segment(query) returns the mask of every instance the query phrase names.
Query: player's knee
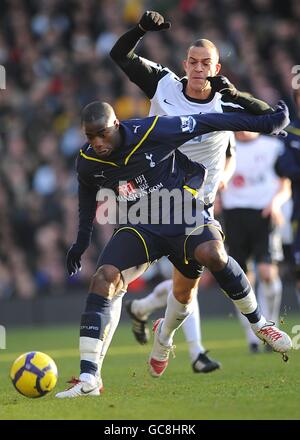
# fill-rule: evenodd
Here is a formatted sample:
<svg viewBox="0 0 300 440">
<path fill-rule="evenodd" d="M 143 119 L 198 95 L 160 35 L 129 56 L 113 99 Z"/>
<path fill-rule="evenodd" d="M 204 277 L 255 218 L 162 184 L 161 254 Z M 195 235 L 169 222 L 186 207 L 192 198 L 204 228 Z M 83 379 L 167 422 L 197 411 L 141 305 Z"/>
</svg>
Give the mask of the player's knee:
<svg viewBox="0 0 300 440">
<path fill-rule="evenodd" d="M 195 293 L 195 288 L 188 286 L 176 286 L 174 283 L 173 292 L 173 293 L 175 297 L 180 303 L 185 304 L 190 303 L 193 299 L 193 297 Z"/>
<path fill-rule="evenodd" d="M 99 267 L 93 276 L 91 282 L 89 291 L 111 299 L 121 288 L 123 283 L 120 271 L 116 267 L 109 265 L 104 265 Z"/>
<path fill-rule="evenodd" d="M 216 240 L 212 240 L 201 245 L 196 249 L 195 256 L 198 262 L 202 264 L 208 268 L 211 272 L 215 272 L 220 271 L 224 268 L 227 262 L 228 258 L 226 251 L 222 242 Z"/>
</svg>

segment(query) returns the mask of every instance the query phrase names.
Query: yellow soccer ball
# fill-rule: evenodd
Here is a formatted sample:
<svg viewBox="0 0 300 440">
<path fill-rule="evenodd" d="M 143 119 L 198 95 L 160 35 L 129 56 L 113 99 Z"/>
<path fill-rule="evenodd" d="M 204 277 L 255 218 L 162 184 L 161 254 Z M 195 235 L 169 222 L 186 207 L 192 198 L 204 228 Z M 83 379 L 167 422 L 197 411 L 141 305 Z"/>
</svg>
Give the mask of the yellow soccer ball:
<svg viewBox="0 0 300 440">
<path fill-rule="evenodd" d="M 10 376 L 14 386 L 18 392 L 27 397 L 33 398 L 42 397 L 51 391 L 56 385 L 58 373 L 57 372 L 57 368 L 55 362 L 45 353 L 32 351 L 28 353 L 23 354 L 16 359 L 11 367 Z"/>
</svg>

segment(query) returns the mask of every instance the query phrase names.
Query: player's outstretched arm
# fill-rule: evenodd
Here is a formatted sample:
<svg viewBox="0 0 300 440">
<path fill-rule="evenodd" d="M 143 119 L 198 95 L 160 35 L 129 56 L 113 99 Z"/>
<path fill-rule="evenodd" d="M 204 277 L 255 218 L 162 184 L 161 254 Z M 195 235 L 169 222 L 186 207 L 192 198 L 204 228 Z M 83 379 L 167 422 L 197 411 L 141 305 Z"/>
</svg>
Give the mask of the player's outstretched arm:
<svg viewBox="0 0 300 440">
<path fill-rule="evenodd" d="M 171 150 L 177 148 L 186 141 L 200 135 L 215 131 L 245 131 L 258 132 L 266 134 L 271 134 L 278 135 L 289 123 L 289 112 L 286 104 L 280 100 L 273 113 L 259 116 L 246 113 L 231 113 L 225 114 L 219 113 L 201 114 L 197 114 L 174 117 L 163 116 L 159 117 L 154 129 L 148 136 L 159 145 L 165 144 L 167 149 Z"/>
<path fill-rule="evenodd" d="M 127 32 L 121 36 L 110 51 L 110 56 L 129 78 L 133 82 L 146 94 L 149 99 L 153 97 L 157 88 L 157 84 L 160 78 L 161 66 L 138 56 L 135 52 L 135 48 L 142 37 L 149 31 L 158 31 L 167 29 L 172 25 L 168 22 L 164 22 L 164 17 L 157 12 L 153 11 L 146 11 L 141 18 L 137 26 Z"/>
<path fill-rule="evenodd" d="M 207 132 L 216 130 L 217 131 L 223 130 L 230 131 L 249 131 L 276 135 L 281 134 L 283 129 L 289 125 L 289 109 L 283 101 L 280 100 L 273 113 L 262 115 L 251 115 L 247 113 L 216 114 L 199 115 L 203 117 L 198 119 L 199 123 L 197 126 L 201 131 L 201 125 Z"/>
<path fill-rule="evenodd" d="M 79 182 L 78 196 L 79 200 L 79 225 L 77 238 L 75 243 L 73 243 L 67 254 L 66 263 L 69 275 L 73 275 L 77 273 L 77 271 L 81 269 L 81 257 L 90 244 L 93 227 L 93 222 L 96 214 L 97 202 L 96 198 L 97 190 L 88 187 L 81 182 Z"/>
</svg>

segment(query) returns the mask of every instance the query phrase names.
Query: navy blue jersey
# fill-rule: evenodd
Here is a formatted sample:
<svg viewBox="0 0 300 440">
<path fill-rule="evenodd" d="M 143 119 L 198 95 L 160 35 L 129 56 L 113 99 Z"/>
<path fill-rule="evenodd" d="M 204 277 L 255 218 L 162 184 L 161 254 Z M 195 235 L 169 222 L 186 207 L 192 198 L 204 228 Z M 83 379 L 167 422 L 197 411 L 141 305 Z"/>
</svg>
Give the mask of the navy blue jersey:
<svg viewBox="0 0 300 440">
<path fill-rule="evenodd" d="M 283 177 L 287 177 L 291 180 L 292 188 L 293 207 L 293 211 L 292 218 L 300 220 L 300 119 L 297 119 L 285 130 L 289 133 L 285 141 L 285 148 L 283 153 L 278 159 L 276 165 L 276 170 L 279 175 Z"/>
<path fill-rule="evenodd" d="M 96 209 L 96 194 L 100 188 L 108 188 L 113 190 L 119 202 L 126 201 L 129 206 L 135 203 L 143 197 L 147 197 L 155 191 L 178 188 L 184 191 L 183 186 L 198 189 L 203 183 L 205 176 L 205 168 L 199 164 L 191 161 L 184 154 L 174 151 L 182 144 L 196 136 L 213 131 L 238 131 L 243 130 L 269 133 L 286 125 L 286 117 L 281 111 L 270 115 L 254 116 L 243 113 L 221 114 L 212 114 L 169 117 L 165 116 L 159 116 L 123 121 L 120 125 L 122 137 L 122 146 L 117 149 L 106 159 L 100 159 L 89 144 L 84 145 L 77 158 L 77 168 L 79 183 L 79 207 L 80 219 L 79 230 L 86 234 L 91 232 Z"/>
</svg>

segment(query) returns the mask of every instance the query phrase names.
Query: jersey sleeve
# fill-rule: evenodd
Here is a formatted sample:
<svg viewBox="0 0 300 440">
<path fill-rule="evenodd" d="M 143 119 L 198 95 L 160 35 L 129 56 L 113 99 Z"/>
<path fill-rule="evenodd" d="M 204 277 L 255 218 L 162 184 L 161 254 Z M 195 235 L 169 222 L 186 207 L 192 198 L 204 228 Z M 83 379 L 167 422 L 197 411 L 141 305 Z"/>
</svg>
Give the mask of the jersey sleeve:
<svg viewBox="0 0 300 440">
<path fill-rule="evenodd" d="M 221 104 L 223 112 L 242 112 L 244 111 L 256 115 L 260 115 L 269 114 L 273 112 L 273 108 L 268 105 L 267 103 L 252 96 L 250 93 L 238 91 L 237 97 L 234 98 L 223 95 L 221 100 Z"/>
<path fill-rule="evenodd" d="M 135 27 L 120 37 L 113 47 L 110 53 L 111 57 L 124 72 L 132 82 L 134 82 L 146 95 L 151 100 L 156 91 L 158 83 L 162 77 L 166 75 L 167 73 L 162 66 L 139 56 L 135 53 L 135 49 L 140 40 L 145 34 L 139 27 Z"/>
<path fill-rule="evenodd" d="M 84 248 L 88 246 L 90 242 L 93 228 L 93 222 L 96 214 L 97 202 L 96 196 L 97 196 L 98 189 L 85 183 L 79 175 L 78 177 L 78 199 L 79 207 L 78 205 L 79 215 L 79 223 L 77 239 L 77 243 Z"/>
<path fill-rule="evenodd" d="M 257 116 L 246 113 L 238 113 L 224 114 L 220 113 L 202 114 L 195 114 L 187 116 L 171 117 L 165 116 L 159 117 L 154 129 L 150 134 L 151 138 L 158 143 L 162 143 L 172 145 L 177 148 L 184 143 L 193 138 L 200 135 L 215 131 L 249 131 L 267 134 L 280 130 L 288 124 L 287 117 L 283 112 L 278 111 L 271 114 Z"/>
<path fill-rule="evenodd" d="M 300 155 L 296 154 L 297 150 L 295 150 L 288 145 L 285 146 L 283 153 L 279 155 L 275 164 L 275 170 L 277 174 L 281 177 L 287 177 L 294 182 L 300 182 Z"/>
</svg>

